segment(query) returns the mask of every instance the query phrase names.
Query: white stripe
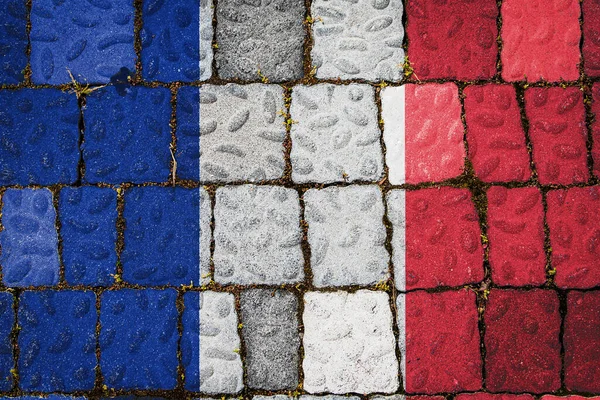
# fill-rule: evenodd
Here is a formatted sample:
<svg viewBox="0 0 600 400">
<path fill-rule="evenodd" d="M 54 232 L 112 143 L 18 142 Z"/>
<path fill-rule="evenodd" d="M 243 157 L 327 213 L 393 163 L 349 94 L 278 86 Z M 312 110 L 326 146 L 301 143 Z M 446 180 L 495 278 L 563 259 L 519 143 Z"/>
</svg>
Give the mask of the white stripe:
<svg viewBox="0 0 600 400">
<path fill-rule="evenodd" d="M 397 189 L 389 192 L 387 198 L 388 218 L 392 225 L 393 231 L 391 240 L 392 248 L 392 262 L 394 266 L 394 278 L 396 288 L 400 291 L 406 291 L 406 190 Z"/>
<path fill-rule="evenodd" d="M 397 297 L 396 303 L 397 311 L 397 320 L 399 335 L 398 344 L 401 355 L 400 365 L 402 377 L 403 387 L 404 391 L 406 391 L 406 294 L 400 293 Z"/>
<path fill-rule="evenodd" d="M 405 183 L 405 155 L 405 85 L 396 87 L 386 87 L 381 91 L 382 113 L 382 118 L 384 122 L 384 131 L 383 136 L 386 147 L 386 163 L 389 169 L 389 182 L 394 185 L 400 185 Z"/>
</svg>

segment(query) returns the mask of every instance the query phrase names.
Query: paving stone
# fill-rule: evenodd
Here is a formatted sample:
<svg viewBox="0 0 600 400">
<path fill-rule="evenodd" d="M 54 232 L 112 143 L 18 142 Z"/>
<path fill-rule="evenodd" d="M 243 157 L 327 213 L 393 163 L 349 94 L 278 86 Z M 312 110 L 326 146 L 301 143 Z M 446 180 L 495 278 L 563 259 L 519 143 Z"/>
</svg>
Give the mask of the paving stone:
<svg viewBox="0 0 600 400">
<path fill-rule="evenodd" d="M 74 183 L 77 179 L 79 155 L 78 146 L 79 134 L 78 130 L 79 112 L 76 97 L 54 89 L 23 89 L 16 91 L 0 91 L 0 185 L 24 185 L 34 184 L 45 185 Z"/>
<path fill-rule="evenodd" d="M 212 0 L 201 0 L 200 5 L 200 81 L 209 80 L 212 74 L 213 52 L 212 42 L 213 38 L 213 20 L 214 8 Z"/>
<path fill-rule="evenodd" d="M 529 154 L 526 145 L 524 130 L 521 124 L 521 117 L 515 88 L 509 85 L 488 84 L 479 86 L 466 86 L 464 93 L 466 97 L 464 103 L 467 128 L 467 139 L 469 147 L 469 156 L 476 174 L 482 181 L 489 182 L 528 181 L 531 175 Z"/>
<path fill-rule="evenodd" d="M 4 33 L 0 41 L 0 84 L 15 84 L 24 81 L 24 70 L 27 64 L 27 57 L 26 52 L 28 43 L 27 30 L 27 13 L 26 2 L 22 0 L 8 0 L 3 5 L 3 11 L 0 17 L 0 30 Z"/>
<path fill-rule="evenodd" d="M 47 291 L 26 291 L 19 297 L 19 323 L 21 327 L 18 338 L 20 352 L 19 357 L 19 384 L 22 389 L 28 391 L 55 392 L 72 392 L 78 390 L 92 390 L 94 386 L 96 364 L 96 336 L 95 332 L 97 319 L 95 294 L 90 291 Z"/>
<path fill-rule="evenodd" d="M 398 395 L 379 395 L 369 396 L 369 400 L 406 400 L 406 395 L 402 395 L 396 394 Z"/>
<path fill-rule="evenodd" d="M 388 216 L 393 228 L 392 241 L 392 261 L 394 265 L 396 288 L 401 291 L 419 288 L 432 288 L 442 286 L 459 286 L 483 280 L 483 251 L 480 237 L 481 233 L 475 208 L 468 190 L 446 187 L 411 191 L 393 190 L 387 196 Z"/>
<path fill-rule="evenodd" d="M 224 86 L 206 85 L 201 88 L 200 101 L 200 124 L 201 180 L 205 182 L 257 181 L 281 178 L 285 167 L 283 143 L 286 137 L 284 118 L 279 112 L 284 109 L 283 90 L 280 86 L 259 84 L 246 85 L 228 84 Z"/>
<path fill-rule="evenodd" d="M 302 234 L 300 228 L 300 209 L 298 195 L 296 190 L 273 186 L 242 185 L 219 188 L 216 193 L 216 202 L 214 211 L 215 227 L 214 234 L 215 246 L 213 258 L 215 270 L 215 282 L 223 284 L 277 284 L 299 282 L 304 279 L 304 263 L 300 243 Z"/>
<path fill-rule="evenodd" d="M 84 160 L 86 164 L 85 181 L 89 183 L 103 183 L 116 184 L 126 182 L 136 183 L 159 182 L 166 182 L 170 172 L 171 154 L 169 148 L 171 137 L 169 124 L 171 113 L 169 88 L 130 87 L 124 97 L 120 95 L 112 86 L 92 92 L 87 99 L 87 108 L 84 113 L 86 127 L 85 140 L 82 146 Z"/>
<path fill-rule="evenodd" d="M 492 279 L 495 284 L 503 286 L 510 286 L 543 285 L 546 280 L 546 260 L 544 246 L 545 237 L 544 228 L 544 213 L 541 195 L 539 189 L 531 187 L 507 189 L 503 187 L 495 186 L 488 189 L 488 211 L 487 216 L 488 226 L 487 233 L 489 241 L 489 260 L 492 273 Z"/>
<path fill-rule="evenodd" d="M 4 229 L 0 233 L 0 245 L 2 249 L 0 260 L 2 267 L 4 284 L 10 287 L 19 287 L 53 285 L 58 284 L 59 274 L 58 240 L 55 226 L 56 214 L 52 202 L 52 193 L 47 189 L 7 189 L 3 196 L 2 223 Z"/>
<path fill-rule="evenodd" d="M 381 133 L 378 126 L 378 120 L 374 89 L 366 85 L 355 84 L 344 86 L 328 84 L 321 84 L 313 86 L 295 86 L 292 93 L 292 99 L 290 112 L 292 120 L 297 121 L 291 127 L 292 148 L 291 152 L 292 178 L 297 183 L 316 182 L 323 183 L 355 181 L 376 181 L 381 178 L 383 171 L 383 158 L 380 145 Z"/>
<path fill-rule="evenodd" d="M 273 395 L 271 396 L 253 396 L 252 399 L 255 400 L 267 400 L 271 399 L 276 400 L 291 400 L 294 398 L 293 397 L 286 395 Z"/>
<path fill-rule="evenodd" d="M 204 31 L 204 22 L 198 27 L 198 22 L 200 18 L 200 9 L 196 3 L 183 0 L 173 0 L 165 4 L 164 1 L 143 2 L 143 26 L 140 34 L 142 42 L 142 72 L 144 79 L 166 82 L 179 81 L 197 81 L 200 77 L 200 30 Z M 208 1 L 202 0 L 202 14 L 207 11 Z"/>
<path fill-rule="evenodd" d="M 0 397 L 0 399 L 29 400 L 37 400 L 41 399 L 52 400 L 86 400 L 86 398 L 84 397 L 76 397 L 61 395 L 49 394 L 51 395 L 43 396 L 45 397 L 37 396 L 31 396 L 9 397 Z"/>
<path fill-rule="evenodd" d="M 95 0 L 84 2 L 76 0 L 57 1 L 53 0 L 37 0 L 32 3 L 31 22 L 31 57 L 32 79 L 35 83 L 61 84 L 72 82 L 68 69 L 78 81 L 86 81 L 92 83 L 106 83 L 123 67 L 133 70 L 136 58 L 134 47 L 134 7 L 132 2 L 124 0 Z"/>
<path fill-rule="evenodd" d="M 304 389 L 310 393 L 330 392 L 336 394 L 349 393 L 392 393 L 398 389 L 398 363 L 395 352 L 395 340 L 392 330 L 392 318 L 388 295 L 383 292 L 360 290 L 355 293 L 337 291 L 324 293 L 309 292 L 304 295 L 304 358 L 303 362 L 304 380 Z"/>
<path fill-rule="evenodd" d="M 495 0 L 444 2 L 430 0 L 409 0 L 407 4 L 407 34 L 410 39 L 408 43 L 408 51 L 416 79 L 456 79 L 463 80 L 490 79 L 495 75 L 498 50 L 496 39 L 498 35 L 496 20 L 499 12 Z"/>
<path fill-rule="evenodd" d="M 292 0 L 280 0 L 260 2 L 255 1 L 243 2 L 239 0 L 221 0 L 216 5 L 216 40 L 219 47 L 215 52 L 217 70 L 221 79 L 259 80 L 264 77 L 273 82 L 289 81 L 301 78 L 303 74 L 303 46 L 305 38 L 304 21 L 306 11 L 304 2 Z"/>
<path fill-rule="evenodd" d="M 579 88 L 574 87 L 562 88 L 558 87 L 542 88 L 528 88 L 525 92 L 525 109 L 529 122 L 529 134 L 533 147 L 533 159 L 537 168 L 540 184 L 568 184 L 586 182 L 589 177 L 587 165 L 587 134 L 585 122 L 585 112 L 582 94 Z"/>
<path fill-rule="evenodd" d="M 165 400 L 167 399 L 163 397 L 145 396 L 136 396 L 132 395 L 130 396 L 124 395 L 126 396 L 118 396 L 110 398 L 101 398 L 104 400 L 112 399 L 131 400 Z"/>
<path fill-rule="evenodd" d="M 572 291 L 567 293 L 567 312 L 564 324 L 564 332 L 563 341 L 565 353 L 564 357 L 565 369 L 565 385 L 568 390 L 572 391 L 594 393 L 600 393 L 600 291 L 582 292 Z"/>
<path fill-rule="evenodd" d="M 137 290 L 129 289 L 114 290 L 102 293 L 100 319 L 102 328 L 99 339 L 101 355 L 100 364 L 105 383 L 109 388 L 122 389 L 174 389 L 177 382 L 177 352 L 178 332 L 177 327 L 178 315 L 176 307 L 176 291 L 171 289 L 158 290 L 150 289 Z"/>
<path fill-rule="evenodd" d="M 484 316 L 485 325 L 486 371 L 486 388 L 493 392 L 525 392 L 536 393 L 551 392 L 560 388 L 560 373 L 561 367 L 559 333 L 561 321 L 558 308 L 559 303 L 556 291 L 537 289 L 526 291 L 491 289 Z"/>
<path fill-rule="evenodd" d="M 298 369 L 300 338 L 298 330 L 298 299 L 293 293 L 283 290 L 261 289 L 250 289 L 242 292 L 240 298 L 242 329 L 243 338 L 246 348 L 245 362 L 247 377 L 247 385 L 251 388 L 256 389 L 273 390 L 296 389 L 299 382 L 299 373 Z"/>
<path fill-rule="evenodd" d="M 313 274 L 313 282 L 317 287 L 363 285 L 372 285 L 388 279 L 389 254 L 385 248 L 386 230 L 383 223 L 384 207 L 380 188 L 372 186 L 331 187 L 319 190 L 311 189 L 304 194 L 305 210 L 305 218 L 308 223 L 308 241 L 311 248 L 311 266 Z"/>
<path fill-rule="evenodd" d="M 311 6 L 311 15 L 314 21 L 312 31 L 314 43 L 311 53 L 313 65 L 317 67 L 316 77 L 320 79 L 364 79 L 372 81 L 399 81 L 403 76 L 404 51 L 402 47 L 404 36 L 402 21 L 403 7 L 401 0 L 388 0 L 368 2 L 346 2 L 342 0 L 315 0 Z"/>
<path fill-rule="evenodd" d="M 592 397 L 588 397 L 576 395 L 559 396 L 551 395 L 545 395 L 540 397 L 541 400 L 594 400 L 599 400 L 600 396 Z"/>
<path fill-rule="evenodd" d="M 177 168 L 176 172 L 177 178 L 196 181 L 200 181 L 200 126 L 199 122 L 200 118 L 200 89 L 197 87 L 188 86 L 179 88 L 177 92 L 177 101 L 176 112 L 177 124 L 176 128 L 177 144 L 177 150 L 175 154 L 177 162 Z"/>
<path fill-rule="evenodd" d="M 580 11 L 580 5 L 578 0 L 533 0 L 525 2 L 518 0 L 507 0 L 502 2 L 501 10 L 502 24 L 501 36 L 503 45 L 501 56 L 503 79 L 507 81 L 517 81 L 521 80 L 534 81 L 544 80 L 554 82 L 561 80 L 577 80 L 579 76 L 578 65 L 580 61 L 579 43 L 581 35 L 579 23 Z"/>
<path fill-rule="evenodd" d="M 584 71 L 587 76 L 594 77 L 600 76 L 600 41 L 597 40 L 600 38 L 600 3 L 592 0 L 585 0 L 581 2 L 582 4 L 582 10 L 584 15 L 582 28 L 583 32 L 583 41 L 582 52 L 584 64 Z"/>
<path fill-rule="evenodd" d="M 356 400 L 361 399 L 357 396 L 351 396 L 329 395 L 324 395 L 320 396 L 310 395 L 303 395 L 298 398 L 301 400 L 317 400 L 321 399 L 326 400 Z M 382 397 L 388 397 L 386 396 L 379 396 Z"/>
<path fill-rule="evenodd" d="M 466 155 L 463 142 L 464 130 L 461 118 L 461 106 L 458 95 L 458 89 L 454 83 L 437 84 L 431 83 L 422 85 L 411 84 L 395 87 L 384 88 L 381 93 L 382 111 L 382 118 L 384 122 L 384 139 L 386 147 L 386 163 L 389 169 L 389 180 L 391 184 L 398 185 L 406 183 L 414 184 L 434 181 L 438 182 L 459 176 L 464 171 L 464 159 Z"/>
<path fill-rule="evenodd" d="M 593 165 L 593 172 L 595 176 L 600 176 L 600 119 L 595 117 L 591 125 L 591 132 L 592 136 L 593 144 L 591 151 L 592 158 L 594 162 Z M 600 83 L 594 83 L 591 90 L 592 94 L 591 112 L 595 115 L 600 116 Z"/>
<path fill-rule="evenodd" d="M 13 309 L 14 297 L 12 293 L 8 292 L 0 292 L 0 391 L 9 391 L 13 385 L 13 376 L 10 370 L 14 368 L 15 362 L 13 358 L 13 347 L 11 339 L 12 330 L 15 324 L 15 313 Z"/>
<path fill-rule="evenodd" d="M 195 189 L 187 189 L 179 187 L 149 187 L 134 187 L 125 191 L 125 201 L 124 216 L 126 226 L 124 232 L 124 248 L 121 258 L 123 265 L 123 279 L 130 283 L 145 285 L 188 285 L 192 283 L 197 285 L 200 280 L 199 261 L 200 246 L 199 239 L 200 208 L 199 201 L 199 191 Z"/>
<path fill-rule="evenodd" d="M 573 188 L 566 191 L 562 190 L 550 191 L 547 195 L 547 222 L 550 232 L 550 244 L 552 248 L 552 267 L 556 269 L 555 284 L 562 288 L 591 288 L 600 284 L 600 270 L 598 266 L 600 262 L 600 250 L 598 246 L 600 235 L 600 208 L 598 204 L 600 197 L 600 192 L 596 186 L 588 188 Z"/>
<path fill-rule="evenodd" d="M 182 354 L 185 371 L 185 386 L 187 390 L 212 394 L 229 393 L 238 393 L 243 387 L 243 370 L 241 358 L 239 353 L 241 344 L 238 332 L 238 321 L 234 304 L 235 300 L 232 293 L 200 292 L 189 292 L 184 295 L 184 302 L 182 348 Z"/>
<path fill-rule="evenodd" d="M 462 393 L 455 396 L 456 400 L 534 400 L 533 396 L 529 394 L 495 394 L 480 392 L 478 393 Z"/>
<path fill-rule="evenodd" d="M 478 316 L 475 293 L 466 290 L 431 293 L 417 291 L 398 295 L 396 302 L 398 313 L 398 324 L 400 335 L 399 347 L 402 355 L 402 366 L 405 390 L 410 393 L 426 393 L 453 392 L 479 390 L 482 386 L 481 359 L 479 347 Z"/>
<path fill-rule="evenodd" d="M 110 188 L 82 187 L 66 187 L 61 190 L 59 198 L 59 214 L 61 225 L 60 233 L 62 240 L 62 259 L 65 266 L 65 277 L 67 282 L 72 285 L 79 284 L 98 286 L 110 286 L 113 282 L 112 275 L 116 274 L 116 265 L 117 261 L 116 250 L 117 231 L 116 227 L 117 215 L 117 196 L 115 191 Z"/>
<path fill-rule="evenodd" d="M 200 269 L 200 284 L 203 285 L 207 284 L 211 281 L 210 270 L 211 253 L 210 250 L 212 235 L 210 224 L 212 217 L 211 201 L 208 194 L 204 188 L 200 188 Z"/>
</svg>

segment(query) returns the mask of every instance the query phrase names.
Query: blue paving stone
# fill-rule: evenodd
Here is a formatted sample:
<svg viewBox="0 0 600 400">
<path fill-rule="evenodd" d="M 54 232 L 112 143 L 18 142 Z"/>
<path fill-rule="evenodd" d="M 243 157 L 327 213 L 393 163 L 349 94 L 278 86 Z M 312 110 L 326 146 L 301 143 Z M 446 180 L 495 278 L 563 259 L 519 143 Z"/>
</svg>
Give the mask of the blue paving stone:
<svg viewBox="0 0 600 400">
<path fill-rule="evenodd" d="M 200 150 L 199 121 L 199 88 L 195 87 L 184 87 L 178 90 L 177 99 L 177 106 L 176 110 L 177 114 L 177 151 L 176 155 L 177 163 L 177 178 L 198 181 L 200 172 L 199 165 Z"/>
<path fill-rule="evenodd" d="M 115 274 L 117 260 L 115 247 L 117 236 L 116 228 L 117 210 L 117 199 L 116 192 L 111 188 L 81 187 L 79 188 L 65 188 L 60 192 L 59 203 L 59 212 L 63 250 L 62 254 L 65 267 L 65 276 L 68 283 L 73 285 L 78 284 L 97 286 L 108 286 L 114 281 L 110 274 Z"/>
<path fill-rule="evenodd" d="M 172 389 L 176 386 L 177 366 L 177 348 L 178 334 L 177 325 L 176 292 L 171 289 L 158 290 L 148 289 L 140 290 L 125 289 L 116 291 L 107 291 L 102 295 L 101 318 L 102 329 L 100 334 L 101 368 L 108 388 L 125 389 Z"/>
<path fill-rule="evenodd" d="M 20 350 L 19 363 L 20 386 L 23 390 L 49 392 L 70 392 L 78 390 L 91 390 L 94 386 L 96 361 L 96 337 L 95 333 L 97 318 L 95 293 L 88 291 L 48 291 L 25 291 L 20 298 L 18 319 L 22 329 L 19 334 L 19 346 Z"/>
<path fill-rule="evenodd" d="M 0 397 L 0 399 L 5 400 L 3 399 L 20 400 L 38 400 L 42 399 L 51 400 L 86 400 L 86 397 L 75 397 L 63 395 L 59 395 L 52 394 L 43 397 L 33 396 L 10 397 Z"/>
<path fill-rule="evenodd" d="M 71 79 L 67 71 L 68 68 L 78 81 L 86 81 L 92 83 L 106 83 L 122 66 L 133 70 L 135 62 L 134 39 L 134 11 L 133 2 L 129 0 L 34 0 L 32 5 L 31 22 L 31 62 L 33 83 L 67 84 Z"/>
<path fill-rule="evenodd" d="M 199 371 L 199 292 L 189 292 L 184 294 L 184 310 L 182 318 L 183 328 L 183 332 L 181 342 L 182 361 L 185 371 L 185 388 L 190 391 L 196 391 L 200 388 Z"/>
<path fill-rule="evenodd" d="M 142 46 L 142 72 L 145 79 L 165 82 L 174 81 L 194 81 L 200 78 L 199 62 L 200 58 L 199 39 L 199 3 L 187 0 L 152 0 L 144 2 L 143 14 L 144 24 L 141 32 Z"/>
<path fill-rule="evenodd" d="M 123 265 L 123 279 L 127 282 L 145 285 L 160 285 L 199 284 L 199 189 L 186 189 L 178 187 L 147 187 L 133 187 L 125 192 L 125 201 L 124 216 L 126 224 L 124 242 L 125 246 L 121 258 Z"/>
<path fill-rule="evenodd" d="M 3 197 L 2 222 L 4 229 L 0 234 L 0 244 L 2 251 L 0 262 L 3 268 L 3 277 L 5 285 L 23 287 L 30 286 L 53 285 L 58 283 L 59 267 L 57 234 L 55 225 L 56 213 L 53 207 L 52 194 L 48 189 L 7 189 Z"/>
<path fill-rule="evenodd" d="M 23 81 L 24 77 L 23 71 L 27 63 L 26 50 L 28 42 L 26 29 L 27 21 L 27 13 L 25 0 L 9 0 L 2 3 L 0 10 L 0 84 L 15 84 Z"/>
<path fill-rule="evenodd" d="M 79 137 L 78 125 L 79 119 L 79 110 L 76 97 L 55 89 L 23 89 L 16 91 L 0 91 L 0 185 L 27 185 L 32 184 L 49 185 L 61 183 L 66 184 L 74 183 L 77 179 L 79 155 L 78 145 Z"/>
<path fill-rule="evenodd" d="M 110 398 L 108 397 L 102 398 L 102 400 L 118 399 L 125 400 L 136 400 L 134 399 L 143 400 L 164 400 L 164 398 L 162 397 L 142 396 L 135 396 L 132 395 L 128 396 L 119 396 Z"/>
<path fill-rule="evenodd" d="M 7 391 L 11 389 L 13 383 L 11 370 L 14 366 L 13 351 L 10 335 L 15 322 L 15 314 L 13 308 L 14 297 L 11 293 L 5 292 L 0 292 L 0 391 Z"/>
<path fill-rule="evenodd" d="M 130 87 L 124 97 L 119 95 L 113 86 L 94 91 L 87 99 L 87 108 L 84 112 L 84 119 L 86 128 L 83 149 L 84 160 L 86 164 L 85 181 L 92 183 L 101 182 L 115 184 L 126 182 L 138 183 L 155 182 L 165 182 L 169 178 L 171 158 L 170 148 L 171 136 L 169 123 L 171 114 L 170 91 L 166 88 Z"/>
</svg>

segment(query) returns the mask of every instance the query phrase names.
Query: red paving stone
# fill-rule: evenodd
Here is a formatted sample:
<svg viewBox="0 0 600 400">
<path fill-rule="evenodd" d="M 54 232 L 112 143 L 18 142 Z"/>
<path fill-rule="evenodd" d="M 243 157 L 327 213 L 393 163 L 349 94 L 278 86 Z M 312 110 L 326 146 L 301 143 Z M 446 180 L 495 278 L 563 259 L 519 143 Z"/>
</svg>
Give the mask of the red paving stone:
<svg viewBox="0 0 600 400">
<path fill-rule="evenodd" d="M 463 140 L 464 134 L 464 128 L 461 118 L 461 106 L 458 94 L 458 88 L 453 82 L 444 84 L 406 85 L 405 94 L 405 104 L 406 120 L 405 124 L 406 166 L 406 183 L 438 182 L 458 176 L 463 172 L 465 152 Z"/>
<path fill-rule="evenodd" d="M 418 288 L 430 288 L 440 286 L 457 286 L 481 281 L 483 277 L 483 250 L 480 238 L 480 227 L 470 192 L 466 189 L 444 187 L 406 192 L 406 286 L 408 290 Z"/>
<path fill-rule="evenodd" d="M 519 188 L 509 189 L 502 187 L 493 187 L 488 190 L 488 219 L 489 259 L 492 272 L 492 281 L 497 285 L 511 286 L 540 285 L 546 281 L 545 265 L 543 208 L 541 193 L 537 188 Z"/>
<path fill-rule="evenodd" d="M 579 78 L 578 65 L 580 61 L 579 45 L 581 34 L 579 22 L 580 10 L 579 0 L 504 0 L 501 7 L 502 23 L 501 35 L 503 46 L 501 55 L 502 65 L 502 77 L 507 81 L 517 81 L 521 80 L 534 81 L 544 80 L 554 82 L 561 80 L 571 81 Z"/>
<path fill-rule="evenodd" d="M 560 373 L 561 367 L 559 335 L 560 326 L 559 301 L 555 291 L 538 289 L 527 291 L 492 289 L 489 298 L 484 317 L 486 328 L 485 335 L 486 357 L 486 381 L 487 389 L 493 392 L 529 392 L 534 393 L 551 392 L 560 388 Z"/>
<path fill-rule="evenodd" d="M 416 78 L 423 79 L 453 78 L 461 80 L 488 79 L 495 75 L 498 50 L 496 39 L 498 34 L 496 22 L 498 10 L 495 0 L 461 1 L 442 2 L 433 0 L 409 0 L 406 8 L 407 18 L 407 34 L 410 38 L 408 50 Z"/>
<path fill-rule="evenodd" d="M 476 297 L 473 292 L 463 290 L 438 293 L 427 293 L 423 291 L 417 291 L 406 294 L 406 391 L 430 394 L 468 390 L 479 390 L 482 386 L 482 373 Z"/>
<path fill-rule="evenodd" d="M 529 134 L 533 147 L 533 159 L 536 165 L 540 184 L 568 184 L 586 182 L 590 176 L 587 165 L 587 134 L 585 122 L 585 112 L 582 93 L 578 88 L 572 87 L 566 88 L 552 87 L 550 88 L 528 88 L 525 93 L 525 108 L 529 123 Z"/>
<path fill-rule="evenodd" d="M 580 392 L 590 392 L 600 393 L 600 291 L 582 292 L 574 291 L 567 294 L 567 314 L 565 319 L 563 340 L 565 352 L 565 385 L 568 390 Z"/>
<path fill-rule="evenodd" d="M 583 38 L 584 38 L 582 50 L 584 61 L 584 71 L 589 76 L 600 76 L 600 3 L 596 0 L 583 0 L 583 13 L 584 17 L 583 22 Z"/>
<path fill-rule="evenodd" d="M 472 162 L 477 176 L 483 181 L 492 182 L 527 181 L 531 175 L 529 155 L 526 148 L 525 135 L 521 122 L 521 117 L 514 86 L 490 84 L 481 86 L 468 86 L 465 90 L 466 97 L 464 103 L 467 126 L 467 139 L 469 147 L 469 157 Z"/>
<path fill-rule="evenodd" d="M 553 395 L 545 395 L 540 398 L 540 400 L 596 400 L 600 399 L 600 397 L 587 397 L 576 395 L 559 396 Z"/>
<path fill-rule="evenodd" d="M 534 400 L 533 396 L 529 394 L 497 394 L 485 393 L 482 392 L 478 393 L 466 393 L 460 394 L 455 397 L 455 400 Z"/>
<path fill-rule="evenodd" d="M 596 116 L 592 125 L 592 133 L 593 145 L 591 153 L 594 161 L 593 172 L 596 176 L 600 176 L 600 83 L 593 83 L 592 91 L 592 95 L 593 101 L 591 107 L 592 113 Z"/>
<path fill-rule="evenodd" d="M 573 188 L 566 190 L 554 190 L 547 193 L 547 221 L 550 232 L 550 242 L 552 249 L 552 266 L 556 269 L 555 282 L 560 288 L 590 288 L 600 284 L 600 193 L 599 187 L 590 187 L 586 188 Z"/>
</svg>

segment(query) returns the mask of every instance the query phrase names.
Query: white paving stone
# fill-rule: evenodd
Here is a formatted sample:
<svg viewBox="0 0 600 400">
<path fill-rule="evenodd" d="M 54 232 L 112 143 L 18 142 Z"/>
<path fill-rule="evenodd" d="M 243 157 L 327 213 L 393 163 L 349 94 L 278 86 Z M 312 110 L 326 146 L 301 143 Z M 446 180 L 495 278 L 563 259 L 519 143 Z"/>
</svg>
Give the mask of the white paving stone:
<svg viewBox="0 0 600 400">
<path fill-rule="evenodd" d="M 305 305 L 303 318 L 304 326 L 304 358 L 303 362 L 304 380 L 304 389 L 310 393 L 328 393 L 339 394 L 352 392 L 357 393 L 394 393 L 398 388 L 398 363 L 395 352 L 395 340 L 392 329 L 392 314 L 390 308 L 388 295 L 384 292 L 376 292 L 365 290 L 360 290 L 355 293 L 339 292 L 309 292 L 304 296 Z"/>
<path fill-rule="evenodd" d="M 200 188 L 200 271 L 201 275 L 200 280 L 201 286 L 209 283 L 211 279 L 210 274 L 210 252 L 211 234 L 210 223 L 212 215 L 210 197 L 204 188 Z"/>
<path fill-rule="evenodd" d="M 381 116 L 385 123 L 383 138 L 386 146 L 386 163 L 389 173 L 389 182 L 394 185 L 400 185 L 406 182 L 405 177 L 406 136 L 405 125 L 406 116 L 405 105 L 405 85 L 396 87 L 387 87 L 381 90 L 381 99 L 382 109 Z"/>
<path fill-rule="evenodd" d="M 360 78 L 373 81 L 378 80 L 400 81 L 403 73 L 404 52 L 402 48 L 404 33 L 402 22 L 402 0 L 371 0 L 365 1 L 329 0 L 316 0 L 312 2 L 311 14 L 315 21 L 313 25 L 314 46 L 311 53 L 314 64 L 317 68 L 316 77 L 321 78 L 335 78 L 339 77 L 343 79 Z"/>
<path fill-rule="evenodd" d="M 380 143 L 381 132 L 378 125 L 377 112 L 374 95 L 374 87 L 356 84 L 341 86 L 329 84 L 319 84 L 312 86 L 296 85 L 292 92 L 292 99 L 290 111 L 293 123 L 291 129 L 292 145 L 291 156 L 293 181 L 301 183 L 310 182 L 327 183 L 349 181 L 368 181 L 375 182 L 381 178 L 383 170 L 383 159 Z"/>
<path fill-rule="evenodd" d="M 276 186 L 241 185 L 219 188 L 216 193 L 215 216 L 215 247 L 213 259 L 215 268 L 215 281 L 224 284 L 277 284 L 297 282 L 304 279 L 303 267 L 304 263 L 300 243 L 302 234 L 300 228 L 300 209 L 298 193 L 294 190 Z"/>
<path fill-rule="evenodd" d="M 388 218 L 392 226 L 392 236 L 391 240 L 392 248 L 392 263 L 394 267 L 394 279 L 397 290 L 406 291 L 406 192 L 403 190 L 392 190 L 387 195 Z"/>
<path fill-rule="evenodd" d="M 203 81 L 208 80 L 212 74 L 212 69 L 213 51 L 212 47 L 213 31 L 212 18 L 213 20 L 213 5 L 212 0 L 200 0 L 200 80 Z"/>
<path fill-rule="evenodd" d="M 200 391 L 204 393 L 237 393 L 243 388 L 243 371 L 241 358 L 239 354 L 240 340 L 237 329 L 238 321 L 234 306 L 234 294 L 207 291 L 200 293 Z"/>
<path fill-rule="evenodd" d="M 283 117 L 280 112 L 284 108 L 282 87 L 276 85 L 254 84 L 248 85 L 228 84 L 223 86 L 209 85 L 202 86 L 200 90 L 200 177 L 202 182 L 222 182 L 245 181 L 253 182 L 281 178 L 285 167 L 283 143 L 286 135 Z"/>
<path fill-rule="evenodd" d="M 311 266 L 313 274 L 313 283 L 318 287 L 360 285 L 371 285 L 388 278 L 388 267 L 389 255 L 385 248 L 386 232 L 383 222 L 384 208 L 381 191 L 377 186 L 331 187 L 324 189 L 310 189 L 304 194 L 305 208 L 305 218 L 308 223 L 308 239 L 311 250 Z"/>
</svg>

